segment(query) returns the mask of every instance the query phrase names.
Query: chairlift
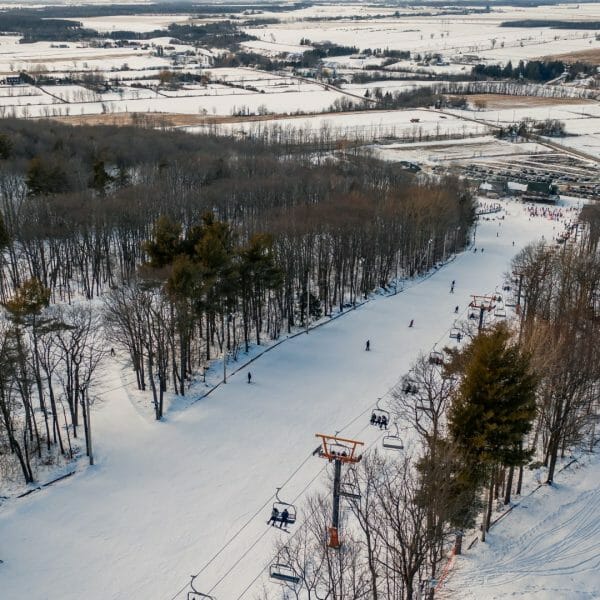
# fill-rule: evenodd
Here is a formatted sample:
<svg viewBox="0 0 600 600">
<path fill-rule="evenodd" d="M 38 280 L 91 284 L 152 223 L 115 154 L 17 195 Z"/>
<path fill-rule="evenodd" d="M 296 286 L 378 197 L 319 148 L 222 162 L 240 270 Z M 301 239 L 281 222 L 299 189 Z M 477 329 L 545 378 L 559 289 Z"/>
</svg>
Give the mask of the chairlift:
<svg viewBox="0 0 600 600">
<path fill-rule="evenodd" d="M 353 500 L 360 500 L 361 496 L 356 471 L 351 467 L 347 472 L 347 476 L 345 481 L 340 482 L 340 495 Z"/>
<path fill-rule="evenodd" d="M 198 591 L 194 586 L 194 581 L 198 575 L 190 575 L 191 579 L 190 584 L 191 590 L 187 594 L 187 600 L 216 600 L 216 598 Z"/>
<path fill-rule="evenodd" d="M 394 450 L 403 450 L 404 447 L 403 442 L 400 436 L 397 423 L 395 423 L 396 434 L 390 434 L 383 437 L 382 442 L 382 446 L 387 449 Z"/>
<path fill-rule="evenodd" d="M 370 424 L 375 426 L 380 427 L 383 420 L 385 430 L 390 421 L 390 414 L 387 410 L 380 408 L 379 403 L 382 398 L 378 398 L 376 405 L 372 412 L 370 420 Z"/>
<path fill-rule="evenodd" d="M 275 493 L 276 501 L 273 503 L 272 508 L 277 510 L 279 515 L 275 520 L 278 522 L 282 522 L 282 518 L 281 515 L 285 509 L 288 513 L 287 524 L 294 524 L 296 521 L 296 507 L 292 504 L 281 500 L 279 496 L 279 492 L 281 488 L 277 488 Z"/>
<path fill-rule="evenodd" d="M 283 563 L 272 563 L 269 568 L 269 575 L 271 579 L 281 583 L 288 583 L 296 585 L 300 582 L 300 577 L 292 567 Z"/>
<path fill-rule="evenodd" d="M 407 376 L 403 379 L 402 386 L 402 391 L 407 394 L 415 394 L 419 392 L 419 388 L 415 381 L 411 378 Z"/>
<path fill-rule="evenodd" d="M 440 366 L 444 364 L 444 357 L 442 353 L 438 351 L 432 351 L 429 355 L 429 363 L 432 364 Z"/>
<path fill-rule="evenodd" d="M 494 316 L 498 318 L 506 318 L 506 310 L 503 308 L 496 308 L 495 313 L 494 311 Z"/>
<path fill-rule="evenodd" d="M 450 338 L 459 340 L 461 339 L 463 335 L 460 329 L 458 328 L 451 328 L 449 335 Z"/>
<path fill-rule="evenodd" d="M 352 448 L 348 445 L 342 443 L 336 442 L 330 442 L 327 447 L 328 453 L 332 456 L 337 456 L 344 457 L 351 456 Z"/>
</svg>

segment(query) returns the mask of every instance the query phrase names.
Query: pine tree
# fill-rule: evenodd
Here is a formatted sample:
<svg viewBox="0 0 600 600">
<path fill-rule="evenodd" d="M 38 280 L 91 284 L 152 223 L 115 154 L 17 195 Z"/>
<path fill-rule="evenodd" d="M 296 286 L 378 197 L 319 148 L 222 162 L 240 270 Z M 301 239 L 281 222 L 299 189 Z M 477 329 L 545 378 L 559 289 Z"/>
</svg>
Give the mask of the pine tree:
<svg viewBox="0 0 600 600">
<path fill-rule="evenodd" d="M 482 531 L 482 540 L 485 540 L 485 530 L 489 528 L 492 494 L 497 468 L 524 464 L 530 458 L 530 452 L 523 448 L 522 442 L 525 435 L 530 431 L 536 408 L 535 401 L 536 379 L 531 369 L 529 355 L 522 353 L 516 344 L 511 343 L 511 334 L 505 324 L 500 324 L 491 330 L 481 334 L 459 355 L 455 356 L 455 364 L 462 375 L 462 380 L 451 406 L 449 417 L 449 428 L 451 436 L 468 464 L 489 481 L 490 491 L 487 513 Z"/>
</svg>

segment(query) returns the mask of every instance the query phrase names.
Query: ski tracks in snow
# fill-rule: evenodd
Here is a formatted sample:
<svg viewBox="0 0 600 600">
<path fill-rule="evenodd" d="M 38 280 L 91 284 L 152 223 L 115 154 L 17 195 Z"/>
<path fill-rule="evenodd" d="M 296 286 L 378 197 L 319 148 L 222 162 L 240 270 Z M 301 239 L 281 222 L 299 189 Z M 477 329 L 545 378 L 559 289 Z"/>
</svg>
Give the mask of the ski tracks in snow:
<svg viewBox="0 0 600 600">
<path fill-rule="evenodd" d="M 576 476 L 584 478 L 583 490 L 567 486 L 544 488 L 546 493 L 536 498 L 531 498 L 496 529 L 492 530 L 486 546 L 477 545 L 472 555 L 461 559 L 462 565 L 444 594 L 445 598 L 500 600 L 504 598 L 568 600 L 600 598 L 600 480 L 600 464 L 596 459 L 596 464 Z"/>
</svg>

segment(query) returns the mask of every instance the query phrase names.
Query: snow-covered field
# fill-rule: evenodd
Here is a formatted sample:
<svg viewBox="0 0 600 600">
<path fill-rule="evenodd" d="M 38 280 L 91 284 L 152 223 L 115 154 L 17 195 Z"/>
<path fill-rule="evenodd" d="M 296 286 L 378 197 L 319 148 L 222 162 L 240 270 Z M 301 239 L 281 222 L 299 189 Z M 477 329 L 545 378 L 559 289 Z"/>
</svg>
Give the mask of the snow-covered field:
<svg viewBox="0 0 600 600">
<path fill-rule="evenodd" d="M 283 118 L 261 122 L 238 122 L 220 125 L 220 131 L 227 133 L 235 132 L 245 135 L 256 135 L 266 129 L 275 127 L 281 130 L 302 131 L 309 135 L 319 135 L 323 132 L 329 132 L 332 136 L 353 138 L 364 138 L 372 140 L 389 137 L 420 140 L 429 136 L 478 135 L 487 133 L 489 128 L 485 125 L 462 120 L 450 115 L 446 116 L 424 109 L 412 110 L 366 111 L 293 118 Z M 203 128 L 189 127 L 189 132 L 200 131 Z"/>
<path fill-rule="evenodd" d="M 573 5 L 560 5 L 544 7 L 543 15 L 537 8 L 522 8 L 502 7 L 483 14 L 395 17 L 391 15 L 385 18 L 358 20 L 326 20 L 308 21 L 287 19 L 283 22 L 259 28 L 248 28 L 247 32 L 263 40 L 295 45 L 304 37 L 316 43 L 328 41 L 345 45 L 356 45 L 359 49 L 372 48 L 386 48 L 398 50 L 409 50 L 413 53 L 440 52 L 446 56 L 456 56 L 468 54 L 479 54 L 487 60 L 503 62 L 509 59 L 516 60 L 569 51 L 584 50 L 599 44 L 591 30 L 509 27 L 499 27 L 501 22 L 528 19 L 579 20 L 598 20 L 599 4 L 580 4 L 575 11 Z M 339 15 L 344 15 L 340 6 Z"/>
<path fill-rule="evenodd" d="M 517 598 L 525 600 L 588 600 L 600 597 L 600 577 L 598 571 L 600 564 L 600 460 L 597 455 L 573 465 L 562 473 L 558 483 L 552 487 L 542 487 L 530 495 L 524 496 L 510 514 L 491 529 L 485 544 L 479 544 L 459 558 L 441 597 L 465 600 L 497 600 L 507 598 Z"/>
<path fill-rule="evenodd" d="M 525 119 L 531 119 L 542 121 L 549 119 L 558 120 L 565 123 L 565 129 L 567 136 L 556 139 L 560 144 L 598 156 L 600 152 L 600 105 L 596 102 L 592 103 L 572 104 L 564 105 L 560 103 L 554 104 L 550 103 L 544 106 L 518 107 L 518 99 L 515 99 L 515 108 L 477 110 L 479 111 L 453 109 L 448 111 L 455 115 L 475 119 L 497 125 L 506 125 L 519 122 Z"/>
<path fill-rule="evenodd" d="M 409 143 L 389 144 L 373 146 L 373 152 L 379 158 L 391 161 L 398 161 L 403 160 L 431 166 L 447 162 L 457 162 L 464 163 L 472 159 L 479 159 L 526 155 L 536 153 L 548 152 L 548 148 L 536 143 L 522 143 L 516 144 L 501 140 L 490 135 L 466 139 L 449 140 L 442 142 L 438 141 Z"/>
<path fill-rule="evenodd" d="M 302 507 L 308 493 L 318 489 L 328 463 L 311 456 L 317 432 L 337 432 L 377 445 L 380 432 L 367 424 L 372 407 L 406 371 L 419 352 L 449 343 L 448 333 L 455 319 L 454 306 L 458 303 L 464 317 L 470 293 L 487 294 L 501 284 L 511 258 L 523 245 L 544 235 L 549 240 L 562 229 L 559 222 L 529 217 L 521 204 L 506 202 L 506 218 L 480 221 L 475 245 L 486 252 L 465 252 L 427 278 L 409 283 L 395 296 L 378 297 L 318 329 L 286 341 L 235 374 L 229 374 L 227 383 L 199 402 L 177 401 L 168 409 L 164 422 L 153 422 L 148 400 L 143 407 L 131 391 L 132 374 L 113 358 L 102 382 L 94 391 L 99 397 L 93 412 L 96 466 L 82 469 L 73 477 L 25 498 L 8 500 L 0 508 L 0 570 L 2 598 L 116 600 L 138 598 L 184 598 L 189 574 L 200 572 L 198 587 L 222 600 L 256 597 L 266 577 L 264 569 L 273 557 L 273 542 L 287 534 L 266 526 L 275 487 L 282 486 L 281 497 Z M 217 363 L 206 380 L 217 382 L 222 369 Z M 456 279 L 456 290 L 450 299 L 447 288 Z M 364 353 L 365 339 L 371 341 L 371 352 Z M 197 382 L 194 393 L 197 398 L 204 386 Z M 248 370 L 252 371 L 252 385 L 245 383 Z"/>
</svg>

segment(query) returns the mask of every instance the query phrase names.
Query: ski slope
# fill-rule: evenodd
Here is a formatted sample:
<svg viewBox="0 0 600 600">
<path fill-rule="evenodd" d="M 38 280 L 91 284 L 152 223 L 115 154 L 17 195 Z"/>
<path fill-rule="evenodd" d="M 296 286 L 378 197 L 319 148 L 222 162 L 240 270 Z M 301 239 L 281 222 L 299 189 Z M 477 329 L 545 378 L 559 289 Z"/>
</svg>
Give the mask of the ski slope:
<svg viewBox="0 0 600 600">
<path fill-rule="evenodd" d="M 490 531 L 485 544 L 478 544 L 459 559 L 442 597 L 464 600 L 497 600 L 509 598 L 524 600 L 587 600 L 600 598 L 600 464 L 599 456 L 593 456 L 590 464 L 583 468 L 572 467 L 557 478 L 558 482 L 552 487 L 543 486 L 530 496 L 524 497 L 516 508 Z"/>
<path fill-rule="evenodd" d="M 475 245 L 485 252 L 465 252 L 429 277 L 408 284 L 401 294 L 375 299 L 320 328 L 286 341 L 251 364 L 252 385 L 246 384 L 246 368 L 231 377 L 211 395 L 187 407 L 175 404 L 161 423 L 153 421 L 121 382 L 133 379 L 114 359 L 92 415 L 96 464 L 62 482 L 20 500 L 8 501 L 0 510 L 0 593 L 1 599 L 112 600 L 185 598 L 190 574 L 199 573 L 197 587 L 221 600 L 257 597 L 277 537 L 290 535 L 266 526 L 275 488 L 282 485 L 281 498 L 299 505 L 298 529 L 302 525 L 302 501 L 321 486 L 328 462 L 310 455 L 317 444 L 314 433 L 340 433 L 374 445 L 381 432 L 367 425 L 371 409 L 409 367 L 419 352 L 449 343 L 448 332 L 455 319 L 454 308 L 457 303 L 464 318 L 471 293 L 488 294 L 501 284 L 511 258 L 519 248 L 543 235 L 548 241 L 563 228 L 558 222 L 530 216 L 519 203 L 506 202 L 505 220 L 479 220 Z M 450 281 L 456 280 L 455 294 L 449 294 Z M 364 352 L 365 340 L 370 339 L 371 352 Z"/>
</svg>

